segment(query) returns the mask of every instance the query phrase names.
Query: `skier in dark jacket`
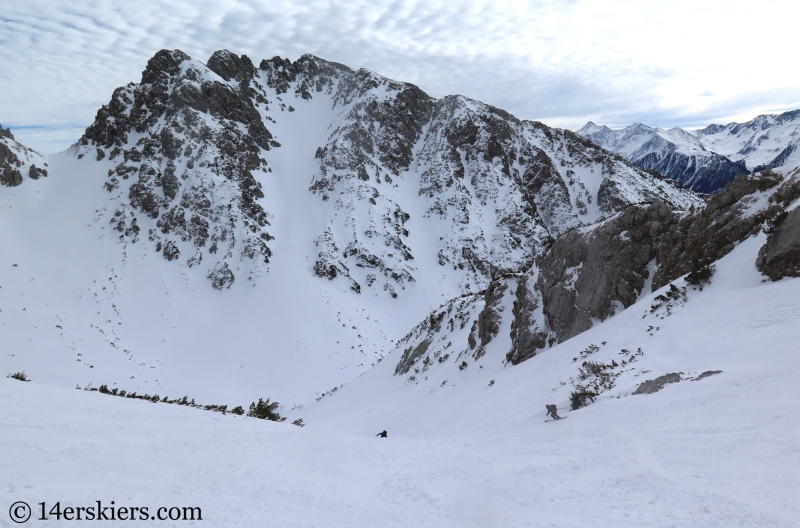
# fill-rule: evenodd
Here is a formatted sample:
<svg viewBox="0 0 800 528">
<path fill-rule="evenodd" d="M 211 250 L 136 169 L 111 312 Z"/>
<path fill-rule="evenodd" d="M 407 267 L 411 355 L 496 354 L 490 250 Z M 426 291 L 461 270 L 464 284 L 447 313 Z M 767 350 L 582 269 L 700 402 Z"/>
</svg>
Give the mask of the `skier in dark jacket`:
<svg viewBox="0 0 800 528">
<path fill-rule="evenodd" d="M 557 412 L 557 408 L 556 405 L 552 404 L 548 404 L 550 405 L 546 405 L 547 412 L 547 416 L 552 416 L 553 419 L 557 420 L 562 419 L 558 416 Z"/>
<path fill-rule="evenodd" d="M 377 434 L 376 437 L 387 438 L 388 436 L 388 434 L 386 430 L 385 430 L 380 433 Z"/>
</svg>

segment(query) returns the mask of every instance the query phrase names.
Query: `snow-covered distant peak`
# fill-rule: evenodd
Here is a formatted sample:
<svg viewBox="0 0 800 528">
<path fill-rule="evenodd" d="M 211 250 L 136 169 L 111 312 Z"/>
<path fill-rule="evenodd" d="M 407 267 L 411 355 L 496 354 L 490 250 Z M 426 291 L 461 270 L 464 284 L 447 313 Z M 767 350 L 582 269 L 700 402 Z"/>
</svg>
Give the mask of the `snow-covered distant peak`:
<svg viewBox="0 0 800 528">
<path fill-rule="evenodd" d="M 730 123 L 726 125 L 713 124 L 696 132 L 698 139 L 711 150 L 728 157 L 732 160 L 743 163 L 751 170 L 758 170 L 762 168 L 792 167 L 800 165 L 800 109 L 779 114 L 761 115 L 746 123 Z"/>
<path fill-rule="evenodd" d="M 707 150 L 697 136 L 677 127 L 670 129 L 654 128 L 638 123 L 622 129 L 614 130 L 589 123 L 578 131 L 577 133 L 606 149 L 619 154 L 631 162 L 644 168 L 654 170 L 690 188 L 707 193 L 717 192 L 738 175 L 747 172 L 745 165 L 733 163 L 723 156 Z"/>
</svg>

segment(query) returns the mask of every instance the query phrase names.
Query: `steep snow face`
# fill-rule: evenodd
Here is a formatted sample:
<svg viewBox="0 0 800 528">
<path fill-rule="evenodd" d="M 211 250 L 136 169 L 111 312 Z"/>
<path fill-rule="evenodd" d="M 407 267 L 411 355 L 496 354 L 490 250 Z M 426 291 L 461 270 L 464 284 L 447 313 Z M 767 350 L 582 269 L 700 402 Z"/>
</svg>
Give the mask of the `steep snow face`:
<svg viewBox="0 0 800 528">
<path fill-rule="evenodd" d="M 22 184 L 25 179 L 37 180 L 48 175 L 46 159 L 39 153 L 17 142 L 10 130 L 0 126 L 0 185 L 12 187 Z"/>
<path fill-rule="evenodd" d="M 668 129 L 652 128 L 639 123 L 620 130 L 615 130 L 589 122 L 576 133 L 609 150 L 617 153 L 638 166 L 658 172 L 688 188 L 707 193 L 717 192 L 737 176 L 749 172 L 743 163 L 733 162 L 712 149 L 708 149 L 697 137 L 679 128 Z"/>
<path fill-rule="evenodd" d="M 743 163 L 751 170 L 760 170 L 764 168 L 791 167 L 800 165 L 800 109 L 776 115 L 761 115 L 746 123 L 730 123 L 726 125 L 711 125 L 696 132 L 698 138 L 706 147 L 735 161 Z"/>
</svg>

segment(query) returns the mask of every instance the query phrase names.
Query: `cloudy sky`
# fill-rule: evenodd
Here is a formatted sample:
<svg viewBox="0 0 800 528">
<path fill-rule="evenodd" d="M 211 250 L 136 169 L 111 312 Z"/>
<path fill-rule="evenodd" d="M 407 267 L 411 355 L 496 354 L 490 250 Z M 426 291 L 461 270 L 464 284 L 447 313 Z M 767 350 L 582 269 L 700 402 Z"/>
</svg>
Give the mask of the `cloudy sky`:
<svg viewBox="0 0 800 528">
<path fill-rule="evenodd" d="M 616 0 L 450 1 L 414 0 L 208 0 L 68 1 L 29 0 L 3 3 L 0 13 L 0 120 L 21 141 L 44 152 L 57 152 L 78 139 L 101 105 L 108 102 L 114 87 L 138 81 L 149 57 L 162 48 L 177 48 L 204 62 L 215 50 L 225 48 L 251 57 L 255 63 L 277 55 L 294 60 L 306 52 L 356 68 L 364 67 L 394 79 L 415 83 L 434 97 L 458 93 L 504 108 L 520 118 L 541 120 L 548 125 L 576 129 L 588 120 L 618 128 L 639 121 L 652 126 L 696 128 L 713 122 L 746 121 L 758 114 L 800 108 L 800 68 L 796 68 L 796 6 L 790 1 Z"/>
</svg>

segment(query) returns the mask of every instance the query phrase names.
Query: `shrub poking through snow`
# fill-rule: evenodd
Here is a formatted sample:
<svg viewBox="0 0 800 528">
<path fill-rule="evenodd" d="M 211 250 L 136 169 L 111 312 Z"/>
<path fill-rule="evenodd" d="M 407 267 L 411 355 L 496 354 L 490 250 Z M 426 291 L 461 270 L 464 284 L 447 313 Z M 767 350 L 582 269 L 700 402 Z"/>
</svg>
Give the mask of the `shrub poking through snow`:
<svg viewBox="0 0 800 528">
<path fill-rule="evenodd" d="M 622 371 L 618 369 L 636 361 L 637 357 L 641 356 L 645 353 L 639 348 L 634 354 L 625 348 L 618 354 L 624 358 L 619 364 L 614 358 L 608 363 L 584 361 L 579 369 L 577 379 L 578 383 L 573 382 L 573 390 L 570 394 L 571 410 L 576 410 L 593 403 L 600 394 L 609 390 L 615 386 L 617 378 L 622 375 Z M 587 350 L 581 353 L 581 358 L 589 350 L 593 352 L 600 348 L 595 345 L 591 345 Z"/>
<path fill-rule="evenodd" d="M 194 399 L 189 400 L 188 396 L 171 400 L 166 395 L 162 398 L 158 395 L 151 396 L 147 394 L 139 395 L 135 392 L 128 392 L 117 388 L 109 389 L 107 385 L 102 385 L 96 389 L 87 387 L 83 390 L 94 391 L 104 394 L 126 398 L 143 400 L 155 403 L 165 403 L 186 406 L 225 414 L 229 413 L 240 416 L 245 415 L 245 411 L 241 405 L 228 410 L 228 405 L 203 405 L 196 403 Z M 279 415 L 277 411 L 281 407 L 279 403 L 268 400 L 259 399 L 258 403 L 252 402 L 246 416 L 280 422 L 284 422 L 286 418 Z M 301 418 L 292 423 L 301 427 L 305 425 Z"/>
<path fill-rule="evenodd" d="M 24 371 L 21 372 L 11 373 L 10 373 L 6 376 L 9 378 L 14 379 L 25 382 L 30 381 L 27 377 Z"/>
<path fill-rule="evenodd" d="M 698 286 L 702 289 L 702 286 L 710 283 L 710 279 L 715 271 L 715 266 L 707 264 L 701 266 L 696 263 L 690 273 L 686 277 L 686 282 L 691 285 Z"/>
<path fill-rule="evenodd" d="M 669 289 L 663 294 L 658 295 L 654 299 L 656 303 L 651 305 L 650 314 L 655 313 L 663 307 L 666 308 L 665 313 L 656 314 L 657 317 L 663 318 L 672 314 L 672 309 L 678 306 L 682 306 L 687 302 L 686 287 L 679 288 L 671 283 Z M 689 279 L 687 275 L 687 283 Z"/>
<path fill-rule="evenodd" d="M 279 422 L 283 422 L 287 419 L 279 415 L 276 411 L 280 408 L 280 404 L 277 402 L 270 402 L 269 398 L 265 401 L 260 398 L 259 399 L 258 403 L 251 403 L 247 416 Z"/>
<path fill-rule="evenodd" d="M 577 386 L 575 391 L 570 392 L 571 410 L 576 410 L 582 407 L 584 407 L 594 402 L 598 394 L 587 390 L 581 386 Z"/>
</svg>

